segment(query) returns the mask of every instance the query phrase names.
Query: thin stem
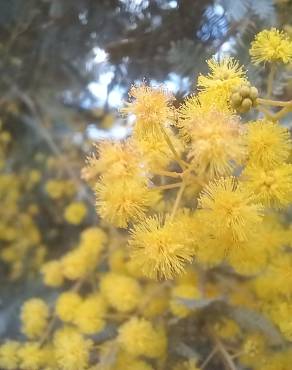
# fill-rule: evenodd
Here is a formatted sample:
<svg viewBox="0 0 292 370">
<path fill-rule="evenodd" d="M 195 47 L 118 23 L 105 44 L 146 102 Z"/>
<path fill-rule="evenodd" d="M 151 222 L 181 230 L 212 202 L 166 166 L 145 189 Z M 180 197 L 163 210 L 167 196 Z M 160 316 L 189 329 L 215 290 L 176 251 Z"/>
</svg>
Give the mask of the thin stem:
<svg viewBox="0 0 292 370">
<path fill-rule="evenodd" d="M 280 107 L 284 107 L 292 103 L 290 102 L 292 101 L 279 101 L 268 99 L 261 98 L 257 98 L 257 101 L 259 104 L 273 106 Z"/>
<path fill-rule="evenodd" d="M 212 338 L 215 343 L 215 344 L 222 359 L 222 361 L 228 370 L 237 370 L 236 367 L 236 366 L 230 354 L 228 353 L 220 339 L 214 334 L 212 334 Z"/>
<path fill-rule="evenodd" d="M 46 341 L 50 335 L 53 331 L 56 323 L 57 321 L 57 316 L 54 314 L 51 319 L 45 331 L 39 341 L 39 346 L 41 349 L 44 345 Z"/>
<path fill-rule="evenodd" d="M 186 166 L 185 162 L 181 159 L 176 150 L 170 138 L 165 130 L 165 129 L 161 124 L 161 129 L 167 143 L 175 158 L 179 165 L 180 165 L 183 170 L 184 168 L 185 170 Z"/>
<path fill-rule="evenodd" d="M 156 171 L 155 170 L 154 175 L 170 177 L 175 178 L 180 178 L 182 175 L 182 173 L 169 171 L 159 170 L 161 171 Z"/>
<path fill-rule="evenodd" d="M 157 186 L 152 187 L 150 190 L 166 190 L 180 187 L 182 183 L 183 182 L 178 182 L 176 183 L 163 185 Z"/>
<path fill-rule="evenodd" d="M 170 220 L 174 220 L 173 219 L 179 206 L 180 202 L 182 198 L 183 193 L 185 189 L 186 185 L 183 181 L 180 186 L 180 189 L 178 190 L 174 205 L 172 211 L 170 218 Z"/>
<path fill-rule="evenodd" d="M 269 99 L 271 97 L 273 89 L 273 84 L 276 71 L 276 66 L 273 62 L 273 64 L 271 64 L 270 72 L 269 72 L 267 84 L 267 98 Z"/>
<path fill-rule="evenodd" d="M 209 354 L 202 364 L 201 363 L 200 369 L 203 370 L 212 359 L 216 353 L 217 353 L 218 349 L 217 347 L 214 347 L 212 351 Z"/>
<path fill-rule="evenodd" d="M 287 105 L 278 112 L 273 116 L 273 120 L 279 120 L 287 114 L 291 112 L 292 112 L 292 103 L 291 101 L 289 105 Z"/>
</svg>

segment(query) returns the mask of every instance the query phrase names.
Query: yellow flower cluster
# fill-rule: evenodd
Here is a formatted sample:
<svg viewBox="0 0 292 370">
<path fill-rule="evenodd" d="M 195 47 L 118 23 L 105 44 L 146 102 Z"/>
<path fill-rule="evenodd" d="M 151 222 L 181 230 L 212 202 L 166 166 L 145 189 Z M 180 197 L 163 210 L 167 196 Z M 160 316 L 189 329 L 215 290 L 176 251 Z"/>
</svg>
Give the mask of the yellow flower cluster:
<svg viewBox="0 0 292 370">
<path fill-rule="evenodd" d="M 133 127 L 132 135 L 121 141 L 102 141 L 97 145 L 95 154 L 89 158 L 82 175 L 96 193 L 96 207 L 100 220 L 100 225 L 84 228 L 78 239 L 72 234 L 73 246 L 62 255 L 45 263 L 41 268 L 44 284 L 49 287 L 63 289 L 52 299 L 31 298 L 22 305 L 20 316 L 23 341 L 8 340 L 0 345 L 0 368 L 11 370 L 193 370 L 221 368 L 263 370 L 291 370 L 292 313 L 292 235 L 290 207 L 292 199 L 291 133 L 282 125 L 281 119 L 292 111 L 292 103 L 256 97 L 251 120 L 239 115 L 232 105 L 231 95 L 240 90 L 244 97 L 255 90 L 247 79 L 244 68 L 234 58 L 226 57 L 221 60 L 208 60 L 209 73 L 198 77 L 198 94 L 192 95 L 179 105 L 164 87 L 149 87 L 145 83 L 130 88 L 130 101 L 122 111 Z M 254 62 L 290 62 L 290 41 L 283 33 L 272 29 L 256 36 L 250 51 Z M 88 214 L 85 204 L 72 200 L 63 213 L 67 222 L 79 226 Z M 68 189 L 55 179 L 46 184 L 47 194 L 60 204 Z M 14 233 L 0 230 L 0 238 L 13 241 Z M 16 188 L 11 204 L 19 197 L 20 190 Z M 32 183 L 38 183 L 37 174 L 31 174 Z M 2 188 L 9 186 L 13 181 L 7 177 L 7 183 Z M 39 234 L 35 232 L 35 242 L 39 243 Z"/>
</svg>

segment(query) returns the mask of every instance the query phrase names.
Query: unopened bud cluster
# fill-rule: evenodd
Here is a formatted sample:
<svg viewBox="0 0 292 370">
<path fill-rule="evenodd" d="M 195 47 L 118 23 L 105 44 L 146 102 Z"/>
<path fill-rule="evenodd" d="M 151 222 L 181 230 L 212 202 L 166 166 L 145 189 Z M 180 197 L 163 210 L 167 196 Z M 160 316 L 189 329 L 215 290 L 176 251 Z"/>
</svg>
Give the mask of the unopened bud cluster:
<svg viewBox="0 0 292 370">
<path fill-rule="evenodd" d="M 230 101 L 232 106 L 236 111 L 240 113 L 244 113 L 248 112 L 251 108 L 251 107 L 255 107 L 257 105 L 258 91 L 256 87 L 250 86 L 249 84 L 245 84 L 237 87 L 233 90 Z"/>
</svg>

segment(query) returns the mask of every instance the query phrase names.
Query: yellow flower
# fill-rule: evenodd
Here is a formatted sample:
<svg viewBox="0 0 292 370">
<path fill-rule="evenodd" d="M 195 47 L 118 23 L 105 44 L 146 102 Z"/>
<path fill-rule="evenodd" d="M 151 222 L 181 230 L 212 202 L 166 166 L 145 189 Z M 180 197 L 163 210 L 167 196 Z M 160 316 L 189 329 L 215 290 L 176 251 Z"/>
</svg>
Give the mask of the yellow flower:
<svg viewBox="0 0 292 370">
<path fill-rule="evenodd" d="M 147 357 L 154 358 L 161 357 L 165 353 L 167 342 L 166 336 L 163 330 L 158 328 L 154 328 L 150 321 L 143 319 L 139 319 L 134 317 L 123 324 L 119 329 L 118 339 L 117 339 L 123 350 L 134 356 L 138 356 L 143 355 Z"/>
<path fill-rule="evenodd" d="M 201 295 L 198 289 L 195 285 L 187 284 L 181 284 L 174 286 L 171 293 L 172 297 L 171 301 L 170 302 L 170 309 L 173 315 L 174 315 L 180 318 L 183 318 L 187 316 L 193 312 L 193 310 L 189 308 L 188 308 L 187 304 L 183 304 L 185 303 L 180 301 L 181 300 L 186 299 L 186 301 L 199 299 Z"/>
<path fill-rule="evenodd" d="M 209 59 L 207 62 L 210 72 L 207 76 L 200 75 L 198 79 L 198 86 L 204 89 L 213 88 L 213 87 L 230 86 L 228 87 L 233 88 L 237 85 L 245 81 L 245 72 L 242 66 L 240 66 L 238 61 L 231 57 L 226 57 L 219 61 L 215 59 Z"/>
<path fill-rule="evenodd" d="M 234 177 L 229 177 L 216 180 L 208 184 L 199 197 L 199 207 L 202 209 L 199 211 L 205 213 L 208 220 L 208 223 L 216 226 L 219 235 L 230 237 L 235 243 L 247 241 L 249 233 L 254 230 L 254 227 L 262 221 L 262 206 L 255 203 L 255 199 L 251 192 L 246 189 L 242 183 L 238 183 Z"/>
<path fill-rule="evenodd" d="M 38 370 L 44 368 L 44 367 L 47 363 L 49 359 L 48 356 L 48 350 L 46 347 L 40 348 L 39 343 L 35 342 L 26 342 L 18 351 L 18 355 L 20 359 L 20 364 L 19 369 L 26 370 Z"/>
<path fill-rule="evenodd" d="M 103 298 L 99 295 L 96 294 L 86 298 L 79 306 L 74 317 L 74 322 L 77 326 L 80 331 L 85 334 L 92 334 L 96 333 L 100 331 L 105 327 L 104 316 L 106 312 L 106 304 Z"/>
<path fill-rule="evenodd" d="M 265 120 L 258 120 L 260 121 L 255 121 L 248 124 L 247 137 L 248 157 L 249 163 L 263 167 L 272 167 L 280 164 L 288 159 L 290 151 L 292 149 L 289 131 L 285 128 L 276 123 Z"/>
<path fill-rule="evenodd" d="M 147 179 L 142 177 L 137 177 L 114 179 L 110 176 L 104 176 L 100 182 L 96 185 L 96 192 L 97 202 L 96 202 L 98 214 L 104 219 L 117 227 L 126 228 L 130 221 L 136 221 L 142 218 L 147 209 L 159 200 L 158 192 L 148 189 L 147 183 Z"/>
<path fill-rule="evenodd" d="M 48 323 L 49 309 L 46 303 L 41 299 L 36 298 L 32 298 L 24 303 L 22 307 L 21 314 L 22 332 L 29 338 L 37 338 L 41 336 L 46 328 Z"/>
<path fill-rule="evenodd" d="M 73 292 L 65 292 L 61 294 L 60 294 L 56 303 L 56 313 L 61 320 L 65 322 L 73 322 L 78 311 L 82 303 L 82 299 L 81 298 L 77 293 Z"/>
<path fill-rule="evenodd" d="M 131 256 L 142 269 L 146 276 L 153 278 L 165 278 L 169 279 L 173 278 L 184 271 L 186 262 L 192 262 L 193 250 L 185 239 L 183 228 L 180 227 L 167 216 L 165 220 L 160 216 L 152 216 L 143 220 L 141 223 L 134 225 L 129 243 L 132 249 Z"/>
<path fill-rule="evenodd" d="M 285 64 L 291 63 L 292 59 L 292 42 L 288 35 L 285 32 L 277 30 L 275 27 L 270 30 L 264 30 L 257 34 L 254 40 L 251 45 L 250 52 L 251 57 L 254 64 L 259 64 L 263 62 L 281 62 Z"/>
<path fill-rule="evenodd" d="M 211 110 L 203 114 L 195 115 L 189 125 L 188 129 L 191 140 L 191 147 L 188 156 L 196 172 L 200 174 L 208 174 L 211 178 L 220 176 L 230 174 L 234 168 L 242 162 L 245 157 L 246 152 L 244 140 L 243 129 L 236 118 L 230 114 L 214 110 Z"/>
<path fill-rule="evenodd" d="M 161 126 L 171 122 L 173 114 L 171 103 L 174 98 L 171 94 L 161 87 L 153 88 L 143 84 L 140 86 L 133 86 L 128 94 L 132 100 L 126 108 L 122 109 L 123 112 L 130 114 L 134 114 L 136 119 L 134 130 L 134 137 L 139 138 L 143 138 L 144 135 L 154 135 L 161 132 Z"/>
<path fill-rule="evenodd" d="M 107 273 L 101 280 L 100 285 L 101 293 L 106 299 L 109 304 L 115 309 L 120 312 L 129 312 L 134 310 L 138 305 L 142 297 L 142 293 L 141 288 L 139 284 L 136 280 L 132 278 L 121 274 L 113 273 Z"/>
<path fill-rule="evenodd" d="M 54 260 L 49 262 L 48 262 L 43 265 L 41 270 L 42 272 L 45 285 L 53 287 L 58 287 L 62 285 L 64 280 L 64 277 L 62 271 L 62 265 L 60 261 Z"/>
<path fill-rule="evenodd" d="M 18 354 L 19 349 L 20 347 L 20 343 L 18 342 L 9 340 L 0 346 L 0 367 L 6 370 L 13 370 L 17 368 L 18 368 L 19 359 Z"/>
<path fill-rule="evenodd" d="M 72 224 L 74 225 L 78 225 L 83 221 L 86 216 L 87 212 L 87 208 L 85 204 L 82 202 L 74 202 L 70 204 L 65 208 L 64 217 L 67 222 Z"/>
<path fill-rule="evenodd" d="M 58 365 L 58 369 L 63 370 L 83 370 L 88 368 L 90 352 L 93 344 L 91 340 L 84 339 L 82 335 L 72 328 L 64 328 L 59 330 L 55 333 L 54 340 L 54 344 L 56 360 Z"/>
<path fill-rule="evenodd" d="M 193 359 L 191 359 L 187 361 L 180 362 L 173 367 L 172 370 L 200 370 L 200 369 L 197 365 L 197 360 Z"/>
<path fill-rule="evenodd" d="M 200 75 L 198 79 L 198 85 L 199 89 L 203 90 L 200 98 L 201 102 L 208 102 L 213 96 L 213 104 L 218 105 L 223 107 L 225 102 L 227 107 L 233 89 L 247 82 L 246 78 L 246 74 L 242 66 L 240 66 L 238 61 L 237 61 L 231 57 L 226 57 L 219 61 L 213 58 L 207 61 L 210 72 L 207 76 Z M 205 96 L 204 92 L 207 92 L 207 96 Z"/>
<path fill-rule="evenodd" d="M 139 164 L 140 159 L 138 150 L 130 139 L 125 141 L 118 142 L 108 141 L 101 141 L 96 147 L 96 154 L 88 158 L 87 159 L 87 165 L 82 172 L 82 177 L 88 182 L 97 180 L 100 175 L 109 172 L 117 177 L 121 175 L 125 176 L 126 175 L 131 176 L 140 171 Z"/>
<path fill-rule="evenodd" d="M 264 169 L 260 167 L 251 165 L 245 168 L 243 174 L 243 178 L 246 179 L 245 185 L 248 190 L 252 191 L 255 195 L 257 200 L 266 206 L 277 208 L 282 208 L 288 206 L 292 200 L 292 164 L 283 164 L 269 169 Z"/>
</svg>

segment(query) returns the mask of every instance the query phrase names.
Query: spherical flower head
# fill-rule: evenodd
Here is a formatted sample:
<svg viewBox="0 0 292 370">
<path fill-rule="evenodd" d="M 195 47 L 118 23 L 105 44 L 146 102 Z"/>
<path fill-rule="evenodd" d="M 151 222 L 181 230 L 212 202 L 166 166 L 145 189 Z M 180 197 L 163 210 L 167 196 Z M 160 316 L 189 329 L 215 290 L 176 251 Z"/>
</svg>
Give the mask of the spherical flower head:
<svg viewBox="0 0 292 370">
<path fill-rule="evenodd" d="M 186 262 L 192 262 L 193 251 L 184 239 L 183 231 L 167 216 L 165 220 L 162 216 L 150 216 L 134 226 L 131 232 L 131 237 L 129 243 L 132 249 L 131 256 L 141 267 L 145 275 L 151 278 L 162 278 L 171 279 L 184 271 Z"/>
<path fill-rule="evenodd" d="M 73 322 L 78 311 L 82 303 L 82 299 L 77 293 L 73 292 L 65 292 L 61 294 L 60 294 L 56 303 L 56 313 L 61 320 L 65 322 Z"/>
<path fill-rule="evenodd" d="M 87 210 L 86 205 L 82 202 L 73 202 L 65 208 L 64 217 L 67 222 L 74 225 L 78 225 L 83 221 L 87 214 Z"/>
<path fill-rule="evenodd" d="M 98 213 L 102 218 L 115 226 L 125 229 L 130 221 L 136 221 L 142 218 L 147 209 L 158 201 L 159 197 L 159 193 L 148 189 L 146 178 L 138 177 L 116 179 L 115 181 L 109 176 L 104 176 L 100 182 L 96 185 L 96 194 L 97 200 L 96 204 Z"/>
<path fill-rule="evenodd" d="M 101 228 L 97 227 L 90 227 L 82 231 L 81 236 L 81 242 L 82 248 L 91 248 L 93 245 L 102 250 L 103 246 L 107 240 L 107 236 L 103 230 Z"/>
<path fill-rule="evenodd" d="M 248 152 L 248 159 L 249 163 L 265 168 L 278 165 L 287 160 L 292 148 L 289 131 L 285 128 L 276 123 L 265 120 L 260 120 L 249 123 L 246 136 Z"/>
<path fill-rule="evenodd" d="M 99 332 L 104 329 L 105 325 L 104 316 L 106 312 L 107 308 L 106 302 L 102 296 L 96 294 L 86 298 L 80 305 L 79 305 L 74 318 L 74 322 L 80 331 L 85 334 L 93 334 Z"/>
<path fill-rule="evenodd" d="M 172 300 L 171 298 L 170 305 L 170 309 L 173 315 L 178 316 L 176 317 L 182 318 L 186 317 L 194 311 L 188 307 L 187 304 L 188 300 L 195 300 L 200 299 L 201 295 L 198 289 L 195 285 L 187 284 L 180 284 L 175 286 L 174 286 L 171 292 Z M 183 301 L 184 299 L 186 300 L 186 304 L 185 305 Z"/>
<path fill-rule="evenodd" d="M 242 353 L 244 353 L 240 357 L 240 361 L 244 364 L 248 366 L 254 364 L 255 360 L 262 359 L 266 354 L 267 346 L 265 338 L 260 334 L 256 333 L 255 334 L 249 335 L 245 340 L 243 344 Z"/>
<path fill-rule="evenodd" d="M 257 34 L 254 41 L 251 43 L 250 53 L 253 63 L 257 65 L 261 63 L 270 62 L 270 63 L 277 62 L 287 64 L 292 62 L 292 41 L 289 37 L 287 33 L 280 31 L 275 28 L 270 29 L 272 30 L 264 30 Z"/>
<path fill-rule="evenodd" d="M 268 207 L 279 209 L 289 206 L 292 201 L 292 164 L 283 164 L 270 169 L 266 169 L 253 165 L 247 166 L 243 173 L 243 178 L 246 179 L 246 187 L 255 194 L 258 201 Z"/>
<path fill-rule="evenodd" d="M 162 357 L 166 349 L 167 341 L 165 333 L 162 329 L 158 329 L 154 328 L 150 321 L 143 319 L 139 319 L 134 317 L 119 327 L 118 342 L 123 350 L 134 356 L 138 356 L 142 355 L 151 358 L 157 358 Z"/>
<path fill-rule="evenodd" d="M 121 274 L 113 273 L 108 273 L 101 279 L 100 286 L 101 292 L 107 301 L 109 305 L 115 309 L 120 312 L 130 312 L 134 310 L 138 305 L 142 297 L 142 293 L 141 288 L 137 280 L 127 276 Z"/>
<path fill-rule="evenodd" d="M 174 99 L 173 96 L 162 87 L 153 88 L 143 84 L 139 86 L 133 86 L 128 94 L 132 100 L 122 111 L 129 114 L 134 114 L 136 119 L 134 130 L 134 136 L 137 138 L 141 138 L 145 135 L 159 133 L 161 132 L 160 126 L 170 122 L 172 118 L 173 114 L 171 103 Z"/>
<path fill-rule="evenodd" d="M 199 206 L 209 219 L 209 223 L 215 225 L 218 230 L 219 235 L 229 236 L 232 241 L 236 243 L 247 241 L 249 234 L 254 228 L 258 224 L 262 221 L 262 205 L 255 203 L 254 197 L 250 191 L 246 190 L 242 183 L 237 182 L 234 177 L 229 177 L 227 178 L 223 178 L 210 182 L 202 192 L 199 198 Z"/>
<path fill-rule="evenodd" d="M 219 101 L 228 102 L 231 95 L 232 90 L 236 87 L 246 82 L 246 74 L 242 66 L 240 66 L 238 61 L 231 57 L 226 57 L 219 61 L 215 59 L 209 59 L 207 62 L 210 72 L 207 76 L 200 75 L 198 79 L 198 86 L 201 90 L 208 91 L 213 91 L 218 98 Z"/>
<path fill-rule="evenodd" d="M 18 366 L 19 361 L 18 352 L 21 344 L 15 341 L 8 340 L 0 346 L 0 367 L 7 370 L 14 370 L 19 367 Z"/>
<path fill-rule="evenodd" d="M 59 330 L 55 334 L 54 339 L 54 343 L 55 353 L 58 369 L 63 370 L 83 370 L 88 368 L 90 353 L 91 348 L 92 350 L 92 341 L 85 338 L 73 328 L 64 328 Z"/>
<path fill-rule="evenodd" d="M 45 301 L 41 299 L 36 298 L 32 298 L 24 303 L 21 310 L 21 316 L 22 332 L 29 338 L 37 338 L 41 336 L 46 328 L 48 323 L 49 309 Z"/>
<path fill-rule="evenodd" d="M 237 119 L 229 113 L 226 113 L 214 110 L 194 116 L 189 129 L 189 133 L 191 140 L 191 148 L 188 156 L 197 173 L 208 174 L 211 178 L 230 174 L 236 165 L 241 164 L 246 155 L 246 151 L 244 139 L 244 132 Z"/>
<path fill-rule="evenodd" d="M 67 279 L 72 280 L 76 280 L 85 277 L 91 271 L 93 271 L 98 264 L 100 257 L 100 253 L 102 249 L 102 245 L 97 243 L 92 244 L 81 240 L 81 242 L 79 246 L 68 253 L 62 258 L 61 262 L 63 270 L 63 274 Z"/>
<path fill-rule="evenodd" d="M 87 166 L 82 171 L 82 177 L 90 183 L 98 180 L 99 176 L 109 171 L 117 177 L 127 174 L 129 176 L 136 174 L 139 169 L 140 155 L 132 141 L 128 139 L 125 141 L 108 141 L 110 140 L 101 141 L 96 147 L 96 153 L 90 157 L 87 158 Z"/>
<path fill-rule="evenodd" d="M 48 352 L 46 347 L 40 348 L 39 343 L 35 342 L 28 342 L 21 346 L 18 351 L 18 354 L 20 361 L 19 369 L 24 370 L 36 370 L 44 368 L 48 361 Z"/>
<path fill-rule="evenodd" d="M 62 285 L 64 281 L 64 277 L 62 271 L 62 265 L 60 261 L 55 260 L 47 262 L 43 265 L 41 270 L 43 275 L 43 278 L 45 285 L 52 287 L 58 287 Z"/>
</svg>

